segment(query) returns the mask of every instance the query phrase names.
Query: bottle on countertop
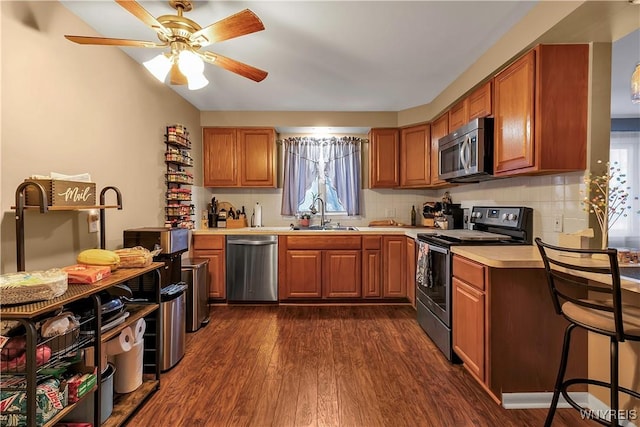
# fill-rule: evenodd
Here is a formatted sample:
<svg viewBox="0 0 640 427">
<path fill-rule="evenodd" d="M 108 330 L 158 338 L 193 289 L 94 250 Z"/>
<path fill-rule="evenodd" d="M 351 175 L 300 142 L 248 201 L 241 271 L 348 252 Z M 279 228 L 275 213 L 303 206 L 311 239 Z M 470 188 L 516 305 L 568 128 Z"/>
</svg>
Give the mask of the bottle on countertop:
<svg viewBox="0 0 640 427">
<path fill-rule="evenodd" d="M 416 226 L 416 216 L 417 214 L 415 209 L 415 205 L 412 206 L 411 215 L 411 226 Z"/>
</svg>

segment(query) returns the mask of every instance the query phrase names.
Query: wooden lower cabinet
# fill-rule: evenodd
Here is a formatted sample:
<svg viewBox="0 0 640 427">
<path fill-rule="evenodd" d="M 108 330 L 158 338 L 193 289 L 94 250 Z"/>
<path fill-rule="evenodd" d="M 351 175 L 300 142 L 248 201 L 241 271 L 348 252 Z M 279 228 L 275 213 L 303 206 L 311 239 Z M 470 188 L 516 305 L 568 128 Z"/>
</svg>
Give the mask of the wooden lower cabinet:
<svg viewBox="0 0 640 427">
<path fill-rule="evenodd" d="M 463 360 L 465 367 L 473 373 L 481 381 L 485 382 L 485 347 L 484 343 L 485 337 L 485 294 L 476 288 L 454 277 L 453 282 L 453 344 L 455 353 Z"/>
<path fill-rule="evenodd" d="M 465 368 L 469 371 L 496 402 L 502 401 L 503 393 L 553 392 L 567 322 L 562 316 L 556 314 L 549 293 L 543 268 L 496 268 L 487 266 L 455 254 L 453 260 L 452 307 L 453 313 L 453 349 L 462 360 Z M 587 332 L 579 328 L 572 332 L 571 350 L 566 378 L 587 377 Z M 576 298 L 587 298 L 586 293 L 574 293 Z M 586 387 L 578 386 L 571 391 L 586 391 Z"/>
<path fill-rule="evenodd" d="M 382 260 L 381 248 L 382 246 L 382 236 L 362 236 L 362 243 L 363 247 L 362 254 L 362 296 L 365 298 L 381 298 L 381 282 Z"/>
<path fill-rule="evenodd" d="M 407 298 L 406 273 L 406 236 L 383 236 L 382 240 L 383 244 L 382 252 L 383 260 L 382 297 L 393 298 Z"/>
<path fill-rule="evenodd" d="M 325 298 L 359 298 L 362 294 L 361 271 L 361 250 L 326 250 L 323 255 L 323 283 L 322 296 Z"/>
<path fill-rule="evenodd" d="M 222 300 L 226 299 L 226 268 L 225 245 L 225 235 L 193 235 L 191 254 L 191 258 L 204 258 L 209 260 L 208 266 L 209 300 Z"/>
<path fill-rule="evenodd" d="M 280 283 L 280 299 L 295 298 L 322 298 L 322 250 L 286 250 L 284 283 Z"/>
<path fill-rule="evenodd" d="M 313 236 L 297 235 L 295 236 L 280 236 L 278 249 L 279 265 L 279 300 L 298 299 L 315 299 L 360 298 L 362 293 L 362 284 L 361 235 L 330 235 Z"/>
<path fill-rule="evenodd" d="M 407 298 L 414 308 L 416 308 L 416 262 L 417 260 L 416 243 L 414 239 L 410 237 L 406 237 L 406 263 L 407 267 L 406 272 L 406 280 Z"/>
</svg>

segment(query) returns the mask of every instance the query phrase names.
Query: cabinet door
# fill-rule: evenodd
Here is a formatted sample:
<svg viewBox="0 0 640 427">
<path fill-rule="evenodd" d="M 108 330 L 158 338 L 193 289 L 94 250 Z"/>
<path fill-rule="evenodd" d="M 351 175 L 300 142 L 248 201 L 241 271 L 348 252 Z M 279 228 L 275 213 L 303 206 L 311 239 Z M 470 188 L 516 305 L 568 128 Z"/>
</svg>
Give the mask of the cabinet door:
<svg viewBox="0 0 640 427">
<path fill-rule="evenodd" d="M 429 125 L 420 125 L 407 128 L 401 129 L 400 144 L 400 187 L 426 187 L 430 182 L 430 130 Z"/>
<path fill-rule="evenodd" d="M 276 187 L 275 166 L 275 130 L 270 128 L 242 128 L 237 130 L 237 144 L 240 157 L 240 186 L 245 187 Z"/>
<path fill-rule="evenodd" d="M 238 185 L 237 167 L 236 156 L 237 151 L 236 140 L 236 132 L 235 128 L 203 128 L 203 182 L 205 187 L 234 187 Z"/>
<path fill-rule="evenodd" d="M 445 184 L 445 181 L 438 179 L 439 161 L 438 144 L 438 140 L 449 133 L 449 117 L 447 112 L 435 120 L 431 125 L 431 151 L 430 155 L 431 159 L 431 169 L 430 180 L 431 186 L 436 186 Z"/>
<path fill-rule="evenodd" d="M 382 128 L 378 129 L 372 129 L 369 134 L 369 188 L 393 188 L 399 186 L 399 133 L 398 129 L 392 128 Z"/>
<path fill-rule="evenodd" d="M 495 113 L 494 162 L 494 174 L 498 176 L 510 171 L 534 166 L 534 108 L 535 52 L 531 51 L 501 72 L 494 78 L 495 102 Z"/>
<path fill-rule="evenodd" d="M 381 253 L 382 241 L 382 236 L 370 236 L 362 235 L 362 254 L 362 296 L 366 298 L 381 298 L 381 287 L 382 257 Z"/>
<path fill-rule="evenodd" d="M 286 252 L 284 286 L 282 287 L 283 293 L 280 298 L 322 298 L 322 250 L 289 250 Z"/>
<path fill-rule="evenodd" d="M 193 256 L 196 258 L 205 258 L 209 260 L 208 267 L 209 295 L 209 299 L 214 299 L 218 300 L 226 298 L 226 271 L 225 252 L 222 250 L 198 250 L 193 252 Z"/>
<path fill-rule="evenodd" d="M 492 113 L 492 87 L 491 80 L 477 89 L 468 96 L 468 116 L 469 121 L 478 118 L 490 116 Z"/>
<path fill-rule="evenodd" d="M 382 296 L 388 298 L 407 298 L 406 279 L 406 261 L 405 236 L 383 236 L 383 289 Z"/>
<path fill-rule="evenodd" d="M 409 300 L 414 308 L 416 307 L 415 296 L 416 298 L 416 260 L 417 262 L 416 244 L 414 239 L 406 236 L 406 282 L 407 296 Z"/>
<path fill-rule="evenodd" d="M 463 360 L 465 367 L 478 377 L 481 381 L 485 382 L 485 294 L 454 277 L 453 282 L 453 300 L 452 304 L 453 310 L 453 343 L 455 352 Z"/>
<path fill-rule="evenodd" d="M 361 296 L 361 251 L 357 250 L 327 250 L 324 252 L 323 265 L 323 297 L 330 298 L 355 298 Z"/>
<path fill-rule="evenodd" d="M 449 111 L 449 127 L 452 132 L 464 125 L 468 123 L 469 119 L 468 105 L 468 101 L 466 98 L 454 105 Z"/>
</svg>

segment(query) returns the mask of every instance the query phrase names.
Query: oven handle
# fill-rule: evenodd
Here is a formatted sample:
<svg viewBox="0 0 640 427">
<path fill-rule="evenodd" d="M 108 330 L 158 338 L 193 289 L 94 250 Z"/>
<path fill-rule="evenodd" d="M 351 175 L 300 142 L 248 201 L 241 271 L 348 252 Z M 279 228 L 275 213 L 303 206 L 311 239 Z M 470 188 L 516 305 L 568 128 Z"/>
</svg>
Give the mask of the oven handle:
<svg viewBox="0 0 640 427">
<path fill-rule="evenodd" d="M 429 251 L 432 251 L 441 253 L 447 255 L 449 254 L 449 249 L 429 243 L 426 243 L 429 249 Z"/>
</svg>

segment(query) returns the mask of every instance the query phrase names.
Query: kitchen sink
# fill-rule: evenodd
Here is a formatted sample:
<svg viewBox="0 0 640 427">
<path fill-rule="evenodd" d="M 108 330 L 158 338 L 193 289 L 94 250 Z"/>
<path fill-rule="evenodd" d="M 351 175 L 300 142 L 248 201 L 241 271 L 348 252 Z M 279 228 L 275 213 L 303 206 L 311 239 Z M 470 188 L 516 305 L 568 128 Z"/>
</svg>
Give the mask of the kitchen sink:
<svg viewBox="0 0 640 427">
<path fill-rule="evenodd" d="M 310 231 L 358 231 L 357 227 L 352 226 L 330 225 L 321 226 L 319 225 L 311 225 L 313 226 L 297 228 L 295 226 L 293 230 Z"/>
</svg>

